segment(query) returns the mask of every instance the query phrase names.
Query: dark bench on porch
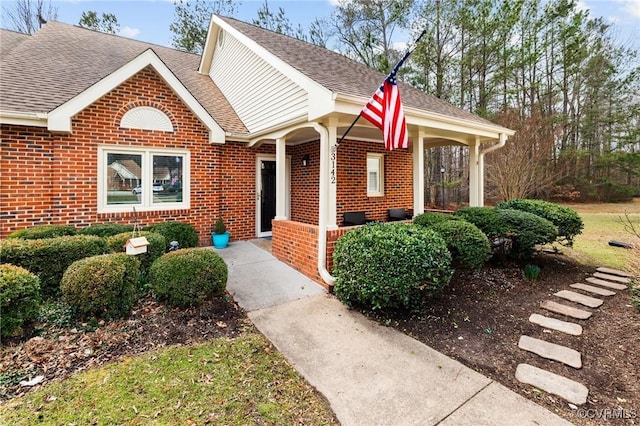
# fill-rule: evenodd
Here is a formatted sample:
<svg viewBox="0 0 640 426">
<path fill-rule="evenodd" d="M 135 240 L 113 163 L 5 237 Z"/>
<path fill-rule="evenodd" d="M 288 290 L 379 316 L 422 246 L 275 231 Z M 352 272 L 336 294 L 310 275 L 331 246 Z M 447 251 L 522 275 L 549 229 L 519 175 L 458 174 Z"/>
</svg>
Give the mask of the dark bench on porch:
<svg viewBox="0 0 640 426">
<path fill-rule="evenodd" d="M 345 212 L 343 215 L 343 219 L 342 226 L 351 226 L 362 225 L 373 221 L 374 220 L 367 219 L 364 210 L 359 212 Z"/>
<path fill-rule="evenodd" d="M 388 221 L 401 221 L 405 220 L 410 219 L 412 218 L 411 214 L 407 213 L 405 209 L 403 208 L 391 208 L 393 209 L 388 209 Z"/>
</svg>

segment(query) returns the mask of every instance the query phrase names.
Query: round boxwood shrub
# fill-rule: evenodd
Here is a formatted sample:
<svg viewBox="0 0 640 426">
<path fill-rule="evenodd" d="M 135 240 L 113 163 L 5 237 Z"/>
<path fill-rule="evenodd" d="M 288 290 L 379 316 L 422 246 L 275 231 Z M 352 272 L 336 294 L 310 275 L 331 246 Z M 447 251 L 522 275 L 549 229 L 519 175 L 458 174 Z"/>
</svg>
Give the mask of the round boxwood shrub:
<svg viewBox="0 0 640 426">
<path fill-rule="evenodd" d="M 334 264 L 333 273 L 336 278 L 334 289 L 336 296 L 346 305 L 358 305 L 371 309 L 401 308 L 416 309 L 420 307 L 425 298 L 447 285 L 452 276 L 451 256 L 442 237 L 433 230 L 409 224 L 397 224 L 375 223 L 360 227 L 343 235 L 337 242 L 333 257 Z"/>
<path fill-rule="evenodd" d="M 501 221 L 495 208 L 487 207 L 468 207 L 456 211 L 453 215 L 475 225 L 491 240 L 502 237 L 506 234 L 507 229 Z"/>
<path fill-rule="evenodd" d="M 136 232 L 136 237 L 141 236 L 146 237 L 149 243 L 146 253 L 140 254 L 135 256 L 140 260 L 141 266 L 141 270 L 144 275 L 148 275 L 149 270 L 154 261 L 165 253 L 166 243 L 165 237 L 158 233 L 146 231 Z M 108 249 L 113 253 L 120 253 L 125 251 L 124 245 L 128 239 L 132 238 L 132 232 L 125 232 L 123 233 L 110 236 L 105 239 Z"/>
<path fill-rule="evenodd" d="M 197 247 L 198 243 L 198 236 L 194 227 L 190 224 L 178 221 L 167 221 L 145 227 L 143 230 L 158 233 L 164 236 L 166 240 L 166 246 L 165 251 L 169 251 L 169 244 L 173 241 L 178 241 L 180 248 L 188 248 Z"/>
<path fill-rule="evenodd" d="M 22 326 L 37 318 L 40 305 L 40 282 L 39 278 L 25 269 L 20 267 L 8 264 L 2 264 L 0 267 L 0 337 L 7 337 L 21 333 Z"/>
<path fill-rule="evenodd" d="M 104 223 L 100 224 L 96 224 L 88 226 L 78 232 L 82 235 L 93 235 L 101 237 L 107 237 L 127 232 L 131 233 L 133 230 L 133 226 L 129 225 L 114 223 Z"/>
<path fill-rule="evenodd" d="M 165 302 L 171 306 L 184 307 L 197 306 L 206 300 L 214 296 L 223 294 L 226 287 L 228 272 L 227 265 L 219 255 L 211 250 L 204 248 L 190 248 L 170 252 L 155 260 L 151 267 L 149 277 L 149 284 L 156 299 Z"/>
<path fill-rule="evenodd" d="M 505 236 L 510 237 L 512 241 L 512 253 L 517 257 L 527 257 L 531 255 L 536 244 L 546 244 L 555 241 L 557 237 L 557 227 L 549 221 L 532 213 L 518 210 L 506 209 L 497 209 L 497 217 L 505 229 Z"/>
<path fill-rule="evenodd" d="M 552 222 L 558 229 L 558 237 L 564 240 L 560 242 L 572 247 L 574 237 L 580 234 L 584 226 L 583 222 L 577 212 L 570 208 L 553 203 L 541 200 L 523 199 L 514 199 L 497 204 L 499 205 L 495 206 L 500 209 L 512 209 L 524 211 L 535 214 Z"/>
<path fill-rule="evenodd" d="M 488 260 L 491 255 L 491 248 L 487 236 L 476 226 L 468 222 L 461 220 L 449 220 L 434 224 L 431 228 L 442 236 L 456 263 L 460 266 L 474 268 L 479 268 Z"/>
<path fill-rule="evenodd" d="M 437 212 L 426 212 L 417 216 L 413 219 L 413 223 L 420 226 L 426 227 L 430 227 L 438 223 L 454 220 L 458 220 L 459 218 L 450 214 L 448 214 Z"/>
<path fill-rule="evenodd" d="M 71 264 L 64 273 L 61 283 L 62 300 L 72 308 L 79 319 L 103 318 L 121 318 L 128 315 L 136 298 L 136 286 L 138 282 L 140 265 L 138 259 L 132 256 L 121 253 L 111 253 L 82 259 Z"/>
<path fill-rule="evenodd" d="M 0 241 L 0 252 L 2 256 L 2 261 L 13 265 L 20 266 L 37 275 L 40 279 L 41 293 L 45 298 L 58 296 L 60 292 L 60 282 L 67 267 L 77 260 L 96 255 L 103 254 L 108 252 L 105 242 L 102 238 L 94 236 L 75 235 L 54 238 L 33 240 L 17 239 L 7 239 Z"/>
<path fill-rule="evenodd" d="M 38 225 L 16 231 L 7 236 L 7 238 L 36 239 L 44 239 L 76 235 L 78 231 L 74 226 L 68 225 Z"/>
</svg>

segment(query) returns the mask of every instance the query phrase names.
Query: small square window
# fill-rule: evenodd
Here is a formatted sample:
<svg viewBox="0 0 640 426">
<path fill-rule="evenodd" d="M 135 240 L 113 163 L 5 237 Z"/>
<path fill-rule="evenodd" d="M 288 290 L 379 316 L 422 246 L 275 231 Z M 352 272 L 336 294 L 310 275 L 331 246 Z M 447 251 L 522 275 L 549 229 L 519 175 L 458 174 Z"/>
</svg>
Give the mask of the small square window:
<svg viewBox="0 0 640 426">
<path fill-rule="evenodd" d="M 384 196 L 384 154 L 367 153 L 367 196 Z"/>
</svg>

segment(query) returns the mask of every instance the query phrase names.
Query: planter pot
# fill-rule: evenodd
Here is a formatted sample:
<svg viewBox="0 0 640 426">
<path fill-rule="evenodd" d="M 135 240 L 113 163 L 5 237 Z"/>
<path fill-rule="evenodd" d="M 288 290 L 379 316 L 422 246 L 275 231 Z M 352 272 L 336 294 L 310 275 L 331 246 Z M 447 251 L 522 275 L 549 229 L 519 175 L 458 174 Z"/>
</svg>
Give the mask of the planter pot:
<svg viewBox="0 0 640 426">
<path fill-rule="evenodd" d="M 228 231 L 223 234 L 217 234 L 213 233 L 212 236 L 212 241 L 215 248 L 220 249 L 226 248 L 228 246 L 229 238 L 229 233 Z"/>
</svg>

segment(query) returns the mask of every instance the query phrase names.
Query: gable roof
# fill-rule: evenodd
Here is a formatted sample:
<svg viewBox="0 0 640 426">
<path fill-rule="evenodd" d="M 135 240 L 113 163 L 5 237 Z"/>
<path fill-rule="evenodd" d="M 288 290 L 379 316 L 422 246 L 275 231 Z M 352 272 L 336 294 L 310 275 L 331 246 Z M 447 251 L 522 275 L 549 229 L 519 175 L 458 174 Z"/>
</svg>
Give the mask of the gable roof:
<svg viewBox="0 0 640 426">
<path fill-rule="evenodd" d="M 368 100 L 382 82 L 386 75 L 331 50 L 228 17 L 214 16 L 214 19 L 219 19 L 258 44 L 265 50 L 274 55 L 312 80 L 334 93 L 364 98 L 362 105 Z M 477 115 L 464 110 L 402 82 L 398 82 L 405 110 L 411 108 L 470 122 L 500 128 L 502 127 Z"/>
<path fill-rule="evenodd" d="M 150 49 L 187 90 L 213 120 L 225 131 L 243 133 L 247 130 L 217 87 L 208 76 L 198 73 L 199 56 L 152 44 L 94 31 L 54 21 L 50 21 L 38 32 L 13 45 L 8 54 L 0 59 L 0 111 L 13 111 L 19 113 L 48 113 L 56 109 L 126 65 Z M 1 42 L 5 44 L 5 29 Z"/>
<path fill-rule="evenodd" d="M 5 57 L 18 45 L 23 41 L 27 40 L 31 35 L 23 33 L 4 29 L 0 29 L 0 57 Z"/>
</svg>

